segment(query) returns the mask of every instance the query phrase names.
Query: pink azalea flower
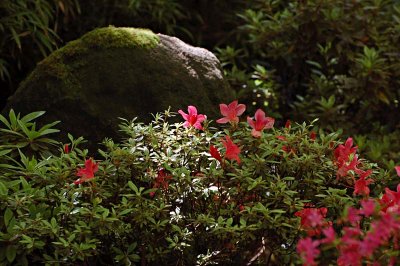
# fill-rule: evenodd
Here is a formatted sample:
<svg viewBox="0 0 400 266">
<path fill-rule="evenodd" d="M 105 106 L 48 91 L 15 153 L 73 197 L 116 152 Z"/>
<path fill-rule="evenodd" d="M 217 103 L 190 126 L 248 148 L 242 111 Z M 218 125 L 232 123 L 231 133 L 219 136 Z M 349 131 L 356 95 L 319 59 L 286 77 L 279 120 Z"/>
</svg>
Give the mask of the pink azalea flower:
<svg viewBox="0 0 400 266">
<path fill-rule="evenodd" d="M 360 214 L 362 214 L 367 217 L 371 216 L 375 211 L 375 201 L 370 199 L 371 200 L 362 200 L 361 203 L 361 207 Z"/>
<path fill-rule="evenodd" d="M 329 243 L 327 244 L 334 242 L 335 238 L 335 233 L 334 229 L 332 225 L 327 226 L 329 227 L 323 229 L 322 231 L 325 237 L 322 241 L 324 243 Z"/>
<path fill-rule="evenodd" d="M 202 114 L 198 114 L 197 109 L 196 107 L 192 106 L 188 106 L 188 114 L 187 114 L 181 110 L 178 110 L 178 113 L 181 114 L 185 121 L 184 124 L 185 127 L 190 127 L 192 126 L 196 128 L 197 129 L 202 130 L 203 128 L 201 124 L 206 118 L 206 116 Z"/>
<path fill-rule="evenodd" d="M 240 165 L 240 160 L 239 155 L 241 150 L 240 149 L 237 145 L 233 143 L 229 136 L 225 136 L 225 140 L 221 140 L 223 144 L 226 149 L 225 158 L 232 160 L 236 160 Z"/>
<path fill-rule="evenodd" d="M 360 215 L 360 211 L 357 209 L 353 207 L 349 207 L 347 211 L 347 221 L 354 225 L 358 223 L 361 219 Z"/>
<path fill-rule="evenodd" d="M 85 161 L 85 167 L 83 168 L 78 169 L 77 173 L 76 175 L 82 177 L 73 182 L 76 186 L 77 185 L 87 181 L 93 178 L 94 178 L 94 174 L 98 171 L 98 163 L 95 163 L 91 157 L 90 159 L 86 160 Z"/>
<path fill-rule="evenodd" d="M 258 109 L 255 114 L 255 122 L 252 118 L 248 117 L 247 118 L 248 124 L 253 128 L 252 131 L 252 135 L 255 137 L 261 137 L 262 131 L 264 128 L 269 129 L 273 127 L 275 120 L 274 118 L 269 117 L 265 117 L 265 112 L 260 109 Z"/>
<path fill-rule="evenodd" d="M 224 104 L 220 104 L 220 110 L 221 114 L 225 117 L 216 120 L 217 123 L 221 123 L 221 124 L 230 122 L 231 123 L 236 123 L 240 122 L 238 116 L 242 115 L 247 107 L 243 104 L 238 104 L 238 100 L 234 101 L 228 105 Z"/>
<path fill-rule="evenodd" d="M 317 239 L 313 241 L 311 237 L 306 237 L 308 238 L 300 239 L 298 242 L 297 247 L 297 251 L 300 255 L 303 261 L 303 265 L 314 266 L 312 265 L 317 265 L 316 261 L 315 260 L 318 256 L 320 253 L 320 249 L 319 251 L 318 247 L 320 243 Z"/>
<path fill-rule="evenodd" d="M 395 166 L 395 169 L 398 176 L 400 176 L 400 166 Z"/>
</svg>

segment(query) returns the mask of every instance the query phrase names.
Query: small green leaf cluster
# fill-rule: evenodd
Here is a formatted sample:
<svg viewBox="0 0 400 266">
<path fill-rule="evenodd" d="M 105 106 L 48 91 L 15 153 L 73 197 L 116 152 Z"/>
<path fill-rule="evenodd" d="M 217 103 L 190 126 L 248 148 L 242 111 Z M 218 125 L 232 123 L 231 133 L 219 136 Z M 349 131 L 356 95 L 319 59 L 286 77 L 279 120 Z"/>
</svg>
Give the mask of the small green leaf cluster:
<svg viewBox="0 0 400 266">
<path fill-rule="evenodd" d="M 14 78 L 17 78 L 16 72 L 40 59 L 46 56 L 55 49 L 59 40 L 57 33 L 57 29 L 62 23 L 62 19 L 66 20 L 70 19 L 80 12 L 79 1 L 75 0 L 63 0 L 59 1 L 41 0 L 36 1 L 24 0 L 15 1 L 11 0 L 5 0 L 0 3 L 0 11 L 2 15 L 0 22 L 0 31 L 1 35 L 0 50 L 0 81 L 8 80 L 15 83 Z"/>
<path fill-rule="evenodd" d="M 38 129 L 36 129 L 36 122 L 32 121 L 43 115 L 46 112 L 42 111 L 34 112 L 26 115 L 21 118 L 21 114 L 15 114 L 14 110 L 10 110 L 8 118 L 0 114 L 0 157 L 7 154 L 13 158 L 18 157 L 21 151 L 26 153 L 28 155 L 37 155 L 49 150 L 51 146 L 57 145 L 57 141 L 47 137 L 47 135 L 59 132 L 59 129 L 52 128 L 60 122 L 58 121 L 45 125 Z"/>
<path fill-rule="evenodd" d="M 211 121 L 205 123 L 203 132 L 191 127 L 185 128 L 182 123 L 169 123 L 174 113 L 168 111 L 155 116 L 153 122 L 146 124 L 122 119 L 121 130 L 127 138 L 119 144 L 110 139 L 104 140 L 105 150 L 99 150 L 98 167 L 95 177 L 78 185 L 74 185 L 78 168 L 82 167 L 88 156 L 88 151 L 79 149 L 82 138 L 75 139 L 71 136 L 68 150 L 61 144 L 58 151 L 51 154 L 40 152 L 41 157 L 26 155 L 22 150 L 17 148 L 19 156 L 14 158 L 8 152 L 0 155 L 0 256 L 0 264 L 5 265 L 41 263 L 48 265 L 71 264 L 104 265 L 129 265 L 133 264 L 162 265 L 206 265 L 218 263 L 225 265 L 255 263 L 269 265 L 278 265 L 298 263 L 298 256 L 295 250 L 296 244 L 301 235 L 300 220 L 293 214 L 307 206 L 328 207 L 327 219 L 332 221 L 340 217 L 345 206 L 355 204 L 351 180 L 337 179 L 333 153 L 338 137 L 336 133 L 329 134 L 319 131 L 317 138 L 310 136 L 313 125 L 297 124 L 281 129 L 275 128 L 264 131 L 260 138 L 254 138 L 247 123 L 242 122 L 220 129 L 212 127 Z M 227 134 L 240 149 L 240 163 L 226 159 L 221 140 Z M 371 185 L 371 194 L 377 195 L 388 178 L 387 174 L 366 161 L 361 161 L 365 168 L 375 168 L 374 177 L 375 183 Z M 214 145 L 222 155 L 221 161 L 215 159 L 210 153 L 209 146 Z M 3 119 L 4 125 L 11 122 Z"/>
</svg>

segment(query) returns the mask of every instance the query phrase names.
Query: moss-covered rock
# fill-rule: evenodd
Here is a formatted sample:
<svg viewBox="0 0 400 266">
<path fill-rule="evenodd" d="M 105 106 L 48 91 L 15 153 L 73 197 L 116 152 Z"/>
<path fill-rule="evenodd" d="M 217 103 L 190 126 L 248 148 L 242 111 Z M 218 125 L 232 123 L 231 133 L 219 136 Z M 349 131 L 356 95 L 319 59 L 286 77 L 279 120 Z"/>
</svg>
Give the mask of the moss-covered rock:
<svg viewBox="0 0 400 266">
<path fill-rule="evenodd" d="M 119 117 L 130 118 L 137 117 L 144 121 L 150 120 L 152 114 L 171 107 L 172 112 L 190 105 L 196 105 L 199 111 L 214 119 L 217 115 L 218 104 L 232 99 L 232 92 L 225 81 L 217 58 L 209 51 L 188 45 L 176 38 L 155 33 L 145 29 L 106 27 L 94 30 L 56 51 L 40 63 L 9 100 L 3 112 L 7 112 L 11 108 L 22 113 L 40 110 L 47 111 L 46 121 L 62 120 L 61 128 L 75 136 L 83 136 L 96 143 L 100 142 L 106 136 L 114 137 Z"/>
</svg>

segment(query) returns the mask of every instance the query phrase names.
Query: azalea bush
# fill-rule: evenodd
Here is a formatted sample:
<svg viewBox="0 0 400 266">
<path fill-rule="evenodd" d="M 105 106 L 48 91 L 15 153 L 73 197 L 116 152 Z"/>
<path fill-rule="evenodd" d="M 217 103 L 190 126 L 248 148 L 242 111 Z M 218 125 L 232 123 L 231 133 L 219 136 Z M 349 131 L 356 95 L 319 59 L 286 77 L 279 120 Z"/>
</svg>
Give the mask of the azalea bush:
<svg viewBox="0 0 400 266">
<path fill-rule="evenodd" d="M 356 153 L 357 147 L 353 147 L 353 141 L 350 137 L 344 145 L 339 145 L 335 151 L 335 161 L 338 168 L 337 172 L 338 178 L 354 180 L 354 195 L 359 195 L 357 205 L 352 204 L 346 207 L 341 218 L 337 220 L 330 220 L 326 219 L 327 208 L 316 208 L 308 206 L 295 214 L 301 218 L 301 226 L 305 236 L 297 243 L 297 251 L 301 256 L 305 265 L 318 265 L 318 258 L 328 263 L 346 266 L 356 266 L 365 263 L 373 265 L 395 265 L 399 264 L 400 247 L 399 243 L 400 221 L 400 183 L 395 192 L 386 187 L 382 197 L 370 197 L 370 190 L 369 185 L 375 181 L 370 177 L 373 169 L 363 170 L 359 168 L 359 159 Z M 394 166 L 397 176 L 400 176 L 400 166 Z"/>
<path fill-rule="evenodd" d="M 144 124 L 134 120 L 121 120 L 121 130 L 126 136 L 124 141 L 117 143 L 110 139 L 104 140 L 104 148 L 93 158 L 88 156 L 88 151 L 80 148 L 82 140 L 69 135 L 70 143 L 58 144 L 58 151 L 37 149 L 37 153 L 26 155 L 20 148 L 6 149 L 0 155 L 0 243 L 0 263 L 6 265 L 34 263 L 104 265 L 122 264 L 163 265 L 253 264 L 282 265 L 309 263 L 317 257 L 306 257 L 319 253 L 309 247 L 320 248 L 326 230 L 332 230 L 347 206 L 358 206 L 360 198 L 369 196 L 378 198 L 393 175 L 360 158 L 350 138 L 342 145 L 336 133 L 328 134 L 314 130 L 314 124 L 295 124 L 287 121 L 282 129 L 275 126 L 275 120 L 260 109 L 244 117 L 246 106 L 235 102 L 220 105 L 221 118 L 214 122 L 210 121 L 193 106 L 175 113 L 168 110 L 164 113 L 155 115 L 152 123 Z M 183 123 L 168 122 L 177 114 L 183 119 Z M 27 118 L 18 124 L 35 123 Z M 308 238 L 303 238 L 304 231 L 309 233 Z M 19 128 L 5 129 L 10 133 Z M 3 124 L 10 123 L 4 117 Z M 18 156 L 13 155 L 16 149 Z"/>
</svg>

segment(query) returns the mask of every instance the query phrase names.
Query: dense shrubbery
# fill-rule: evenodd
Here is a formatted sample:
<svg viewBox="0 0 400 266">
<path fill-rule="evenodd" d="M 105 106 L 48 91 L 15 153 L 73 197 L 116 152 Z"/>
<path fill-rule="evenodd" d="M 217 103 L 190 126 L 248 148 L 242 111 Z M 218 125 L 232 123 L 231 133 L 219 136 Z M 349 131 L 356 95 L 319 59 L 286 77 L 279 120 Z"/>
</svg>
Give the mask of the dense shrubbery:
<svg viewBox="0 0 400 266">
<path fill-rule="evenodd" d="M 398 160 L 398 151 L 400 147 L 398 141 L 400 120 L 398 115 L 399 101 L 399 80 L 400 5 L 397 1 L 318 1 L 274 1 L 252 1 L 247 10 L 241 13 L 242 25 L 235 31 L 240 41 L 225 49 L 219 49 L 220 57 L 226 65 L 227 74 L 243 99 L 256 104 L 265 103 L 278 114 L 298 121 L 311 120 L 319 117 L 321 127 L 334 131 L 342 129 L 346 135 L 357 135 L 368 140 L 364 147 L 368 151 L 367 155 L 370 159 L 377 160 L 383 166 L 391 165 L 390 160 Z M 380 149 L 382 141 L 392 143 L 388 150 Z M 249 67 L 254 65 L 254 71 Z"/>
<path fill-rule="evenodd" d="M 70 0 L 10 1 L 1 2 L 0 79 L 10 81 L 9 92 L 0 91 L 2 96 L 12 92 L 25 71 L 33 67 L 35 62 L 55 48 L 60 36 L 67 40 L 76 38 L 92 28 L 106 25 L 148 27 L 160 32 L 177 35 L 185 40 L 211 49 L 217 45 L 225 48 L 216 49 L 232 86 L 252 114 L 259 105 L 268 106 L 269 114 L 280 119 L 274 129 L 272 119 L 257 111 L 255 120 L 237 123 L 236 116 L 244 112 L 243 106 L 232 105 L 221 108 L 226 117 L 216 122 L 231 122 L 220 130 L 190 109 L 188 114 L 181 112 L 190 128 L 167 122 L 174 113 L 160 114 L 148 125 L 135 121 L 122 121 L 121 128 L 127 138 L 121 143 L 105 140 L 105 148 L 94 159 L 88 158 L 88 151 L 81 148 L 83 139 L 69 136 L 70 144 L 62 145 L 49 138 L 49 134 L 56 133 L 55 123 L 37 129 L 35 120 L 44 112 L 32 113 L 22 118 L 11 111 L 8 118 L 0 118 L 0 264 L 47 262 L 51 264 L 155 264 L 193 265 L 245 263 L 280 264 L 301 263 L 295 249 L 306 264 L 320 262 L 356 265 L 361 260 L 390 264 L 398 254 L 398 240 L 400 198 L 393 169 L 399 162 L 399 81 L 400 5 L 395 1 L 317 1 L 285 1 L 281 0 L 253 1 L 201 1 L 195 5 L 190 1 L 105 1 L 101 4 Z M 353 135 L 360 152 L 391 171 L 386 171 L 358 157 L 350 139 L 338 147 L 338 134 Z M 292 123 L 280 128 L 288 117 L 298 121 L 319 119 L 318 126 Z M 378 236 L 376 227 L 385 229 Z"/>
<path fill-rule="evenodd" d="M 228 106 L 222 105 L 221 112 L 225 117 L 216 121 L 227 125 L 218 130 L 191 106 L 187 113 L 178 111 L 187 122 L 170 124 L 167 120 L 175 114 L 169 111 L 156 115 L 154 121 L 147 125 L 139 122 L 123 120 L 120 127 L 127 137 L 121 144 L 105 139 L 105 151 L 99 151 L 99 159 L 88 158 L 87 151 L 79 148 L 82 138 L 76 140 L 69 136 L 71 143 L 58 146 L 58 151 L 51 148 L 52 142 L 44 136 L 55 131 L 50 125 L 34 134 L 36 138 L 26 141 L 35 129 L 34 119 L 42 113 L 32 114 L 21 118 L 10 112 L 10 119 L 1 118 L 4 136 L 0 144 L 0 198 L 3 203 L 0 207 L 0 261 L 4 264 L 43 262 L 54 264 L 127 264 L 134 263 L 174 265 L 206 265 L 214 263 L 231 264 L 259 263 L 273 265 L 300 263 L 295 251 L 304 223 L 303 208 L 328 208 L 322 215 L 329 221 L 336 221 L 342 214 L 342 210 L 357 203 L 356 195 L 378 197 L 390 178 L 389 174 L 364 160 L 358 158 L 350 140 L 337 148 L 337 134 L 326 134 L 312 131 L 313 125 L 287 123 L 283 129 L 273 128 L 274 120 L 258 110 L 254 118 L 247 117 L 247 122 L 238 122 L 238 116 L 244 112 L 244 106 L 233 103 Z M 367 183 L 359 185 L 363 174 L 369 169 Z"/>
<path fill-rule="evenodd" d="M 244 49 L 245 63 L 241 62 L 235 53 L 237 65 L 249 70 L 247 62 L 259 63 L 275 74 L 269 77 L 279 85 L 272 89 L 279 94 L 280 110 L 287 111 L 290 105 L 293 109 L 295 117 L 302 119 L 317 117 L 321 119 L 324 126 L 341 126 L 347 129 L 354 129 L 358 132 L 369 132 L 374 122 L 393 128 L 400 122 L 394 111 L 398 106 L 399 68 L 399 33 L 400 5 L 394 1 L 313 1 L 257 1 L 240 16 L 245 22 L 238 32 L 244 41 L 237 48 Z M 364 122 L 362 127 L 356 127 L 353 121 Z M 386 116 L 382 118 L 380 112 L 385 111 Z"/>
</svg>

